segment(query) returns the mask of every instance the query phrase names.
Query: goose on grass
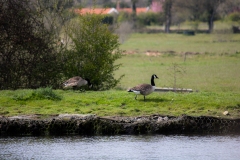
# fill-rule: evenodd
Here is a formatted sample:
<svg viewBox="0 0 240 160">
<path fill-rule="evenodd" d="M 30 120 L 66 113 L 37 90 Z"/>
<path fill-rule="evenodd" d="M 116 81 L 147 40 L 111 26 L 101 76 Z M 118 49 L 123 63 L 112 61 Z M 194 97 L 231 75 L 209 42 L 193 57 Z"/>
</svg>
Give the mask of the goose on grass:
<svg viewBox="0 0 240 160">
<path fill-rule="evenodd" d="M 63 83 L 63 87 L 65 88 L 69 88 L 72 87 L 74 89 L 78 88 L 82 86 L 88 85 L 89 89 L 90 87 L 91 89 L 92 85 L 89 79 L 85 78 L 87 79 L 83 79 L 83 78 L 79 76 L 74 76 L 76 77 L 73 77 L 67 80 Z"/>
<path fill-rule="evenodd" d="M 128 92 L 132 92 L 136 94 L 135 99 L 137 99 L 138 94 L 140 94 L 144 96 L 144 102 L 145 100 L 145 96 L 146 96 L 152 93 L 155 89 L 155 84 L 154 80 L 155 78 L 159 79 L 158 78 L 156 74 L 153 74 L 151 77 L 151 84 L 141 84 L 129 89 Z"/>
</svg>

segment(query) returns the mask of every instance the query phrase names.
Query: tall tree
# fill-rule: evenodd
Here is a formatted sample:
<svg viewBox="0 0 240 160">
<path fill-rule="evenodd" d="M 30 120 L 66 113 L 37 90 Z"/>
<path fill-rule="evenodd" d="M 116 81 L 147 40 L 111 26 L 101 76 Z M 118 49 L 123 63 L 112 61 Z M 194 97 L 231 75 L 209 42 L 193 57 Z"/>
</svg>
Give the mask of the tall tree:
<svg viewBox="0 0 240 160">
<path fill-rule="evenodd" d="M 207 18 L 208 28 L 209 33 L 211 33 L 213 31 L 214 25 L 214 19 L 217 14 L 217 10 L 221 3 L 222 5 L 222 3 L 226 1 L 224 0 L 202 0 L 201 3 L 202 1 L 202 6 L 204 10 L 205 8 L 205 13 L 207 14 Z"/>
<path fill-rule="evenodd" d="M 240 9 L 240 0 L 226 0 L 225 2 L 220 4 L 218 8 L 218 14 L 219 14 L 223 17 L 227 15 L 232 12 L 239 11 Z"/>
<path fill-rule="evenodd" d="M 133 24 L 133 28 L 136 28 L 136 14 L 137 10 L 136 3 L 139 1 L 137 0 L 131 0 L 132 6 L 132 18 Z"/>
<path fill-rule="evenodd" d="M 188 15 L 187 17 L 185 13 L 185 20 L 190 20 L 195 21 L 199 20 L 202 13 L 201 9 L 201 5 L 200 2 L 202 1 L 192 0 L 175 0 L 174 7 L 177 12 L 177 14 L 188 11 Z"/>
<path fill-rule="evenodd" d="M 170 32 L 170 28 L 172 19 L 172 11 L 173 1 L 175 0 L 165 0 L 163 4 L 163 7 L 165 19 L 165 33 L 169 33 Z"/>
<path fill-rule="evenodd" d="M 39 6 L 38 1 L 26 0 L 10 0 L 6 1 L 0 1 L 0 72 L 0 89 L 34 88 L 50 86 L 57 87 L 59 79 L 61 68 L 60 62 L 58 58 L 61 51 L 61 45 L 59 45 L 59 41 L 55 31 L 57 27 L 53 21 L 57 19 L 52 19 L 52 24 L 45 23 L 49 17 L 44 16 L 47 10 Z M 59 11 L 57 15 L 61 15 Z"/>
<path fill-rule="evenodd" d="M 189 14 L 190 15 L 186 18 L 195 21 L 202 19 L 204 19 L 207 21 L 208 25 L 208 31 L 210 34 L 213 30 L 214 26 L 214 21 L 218 13 L 217 11 L 218 11 L 219 6 L 225 2 L 227 1 L 225 0 L 174 0 L 176 1 L 175 6 L 182 9 L 182 11 L 188 10 Z"/>
</svg>

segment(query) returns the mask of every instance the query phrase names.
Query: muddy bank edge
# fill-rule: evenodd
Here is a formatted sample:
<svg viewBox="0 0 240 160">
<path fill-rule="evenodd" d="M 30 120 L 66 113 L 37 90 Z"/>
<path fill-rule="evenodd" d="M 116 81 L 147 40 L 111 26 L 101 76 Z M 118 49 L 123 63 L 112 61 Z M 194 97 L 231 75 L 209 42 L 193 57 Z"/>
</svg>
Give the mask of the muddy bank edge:
<svg viewBox="0 0 240 160">
<path fill-rule="evenodd" d="M 131 135 L 148 134 L 213 134 L 240 134 L 240 119 L 228 119 L 212 117 L 203 116 L 199 117 L 193 117 L 184 115 L 179 117 L 156 115 L 133 117 L 99 117 L 95 115 L 67 114 L 62 114 L 53 116 L 43 119 L 38 115 L 6 117 L 0 117 L 0 136 L 38 136 L 61 135 L 118 135 L 127 134 Z"/>
</svg>

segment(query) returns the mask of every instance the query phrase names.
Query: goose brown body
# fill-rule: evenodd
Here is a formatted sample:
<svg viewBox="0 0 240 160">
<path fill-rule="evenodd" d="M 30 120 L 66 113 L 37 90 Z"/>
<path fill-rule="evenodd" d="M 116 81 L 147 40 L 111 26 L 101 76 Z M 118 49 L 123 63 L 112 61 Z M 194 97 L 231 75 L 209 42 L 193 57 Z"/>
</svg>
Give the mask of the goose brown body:
<svg viewBox="0 0 240 160">
<path fill-rule="evenodd" d="M 159 79 L 158 78 L 157 75 L 153 74 L 151 77 L 151 84 L 141 84 L 134 87 L 128 90 L 128 92 L 134 92 L 136 94 L 135 99 L 137 99 L 137 95 L 140 94 L 144 96 L 144 100 L 145 100 L 145 96 L 151 94 L 155 89 L 154 77 L 155 78 Z"/>
<path fill-rule="evenodd" d="M 141 84 L 136 86 L 130 89 L 134 91 L 139 91 L 140 93 L 140 94 L 144 95 L 148 95 L 154 91 L 154 87 L 152 85 L 148 84 Z"/>
<path fill-rule="evenodd" d="M 89 80 L 87 79 L 83 79 L 83 78 L 79 76 L 74 76 L 76 77 L 73 77 L 69 79 L 63 83 L 64 87 L 65 88 L 72 87 L 76 88 L 74 87 L 79 87 L 89 84 L 87 85 L 91 86 L 91 84 Z"/>
</svg>

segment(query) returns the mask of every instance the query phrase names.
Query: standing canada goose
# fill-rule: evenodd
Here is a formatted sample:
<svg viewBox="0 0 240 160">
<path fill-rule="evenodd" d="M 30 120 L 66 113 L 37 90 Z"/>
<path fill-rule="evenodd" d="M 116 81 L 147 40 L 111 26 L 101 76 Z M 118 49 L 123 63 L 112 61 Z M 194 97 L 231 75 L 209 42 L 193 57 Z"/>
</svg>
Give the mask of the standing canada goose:
<svg viewBox="0 0 240 160">
<path fill-rule="evenodd" d="M 151 77 L 151 85 L 149 84 L 141 84 L 134 87 L 128 90 L 128 92 L 134 92 L 136 94 L 135 99 L 137 99 L 137 95 L 140 94 L 144 96 L 144 102 L 145 100 L 145 96 L 151 94 L 155 89 L 154 77 L 155 78 L 159 79 L 158 78 L 157 75 L 153 74 Z"/>
<path fill-rule="evenodd" d="M 92 86 L 92 84 L 91 84 L 89 79 L 85 78 L 87 79 L 83 79 L 82 77 L 76 76 L 74 77 L 73 77 L 69 79 L 63 83 L 64 88 L 73 87 L 73 89 L 75 89 L 82 86 L 87 85 L 88 85 L 90 89 Z"/>
</svg>

